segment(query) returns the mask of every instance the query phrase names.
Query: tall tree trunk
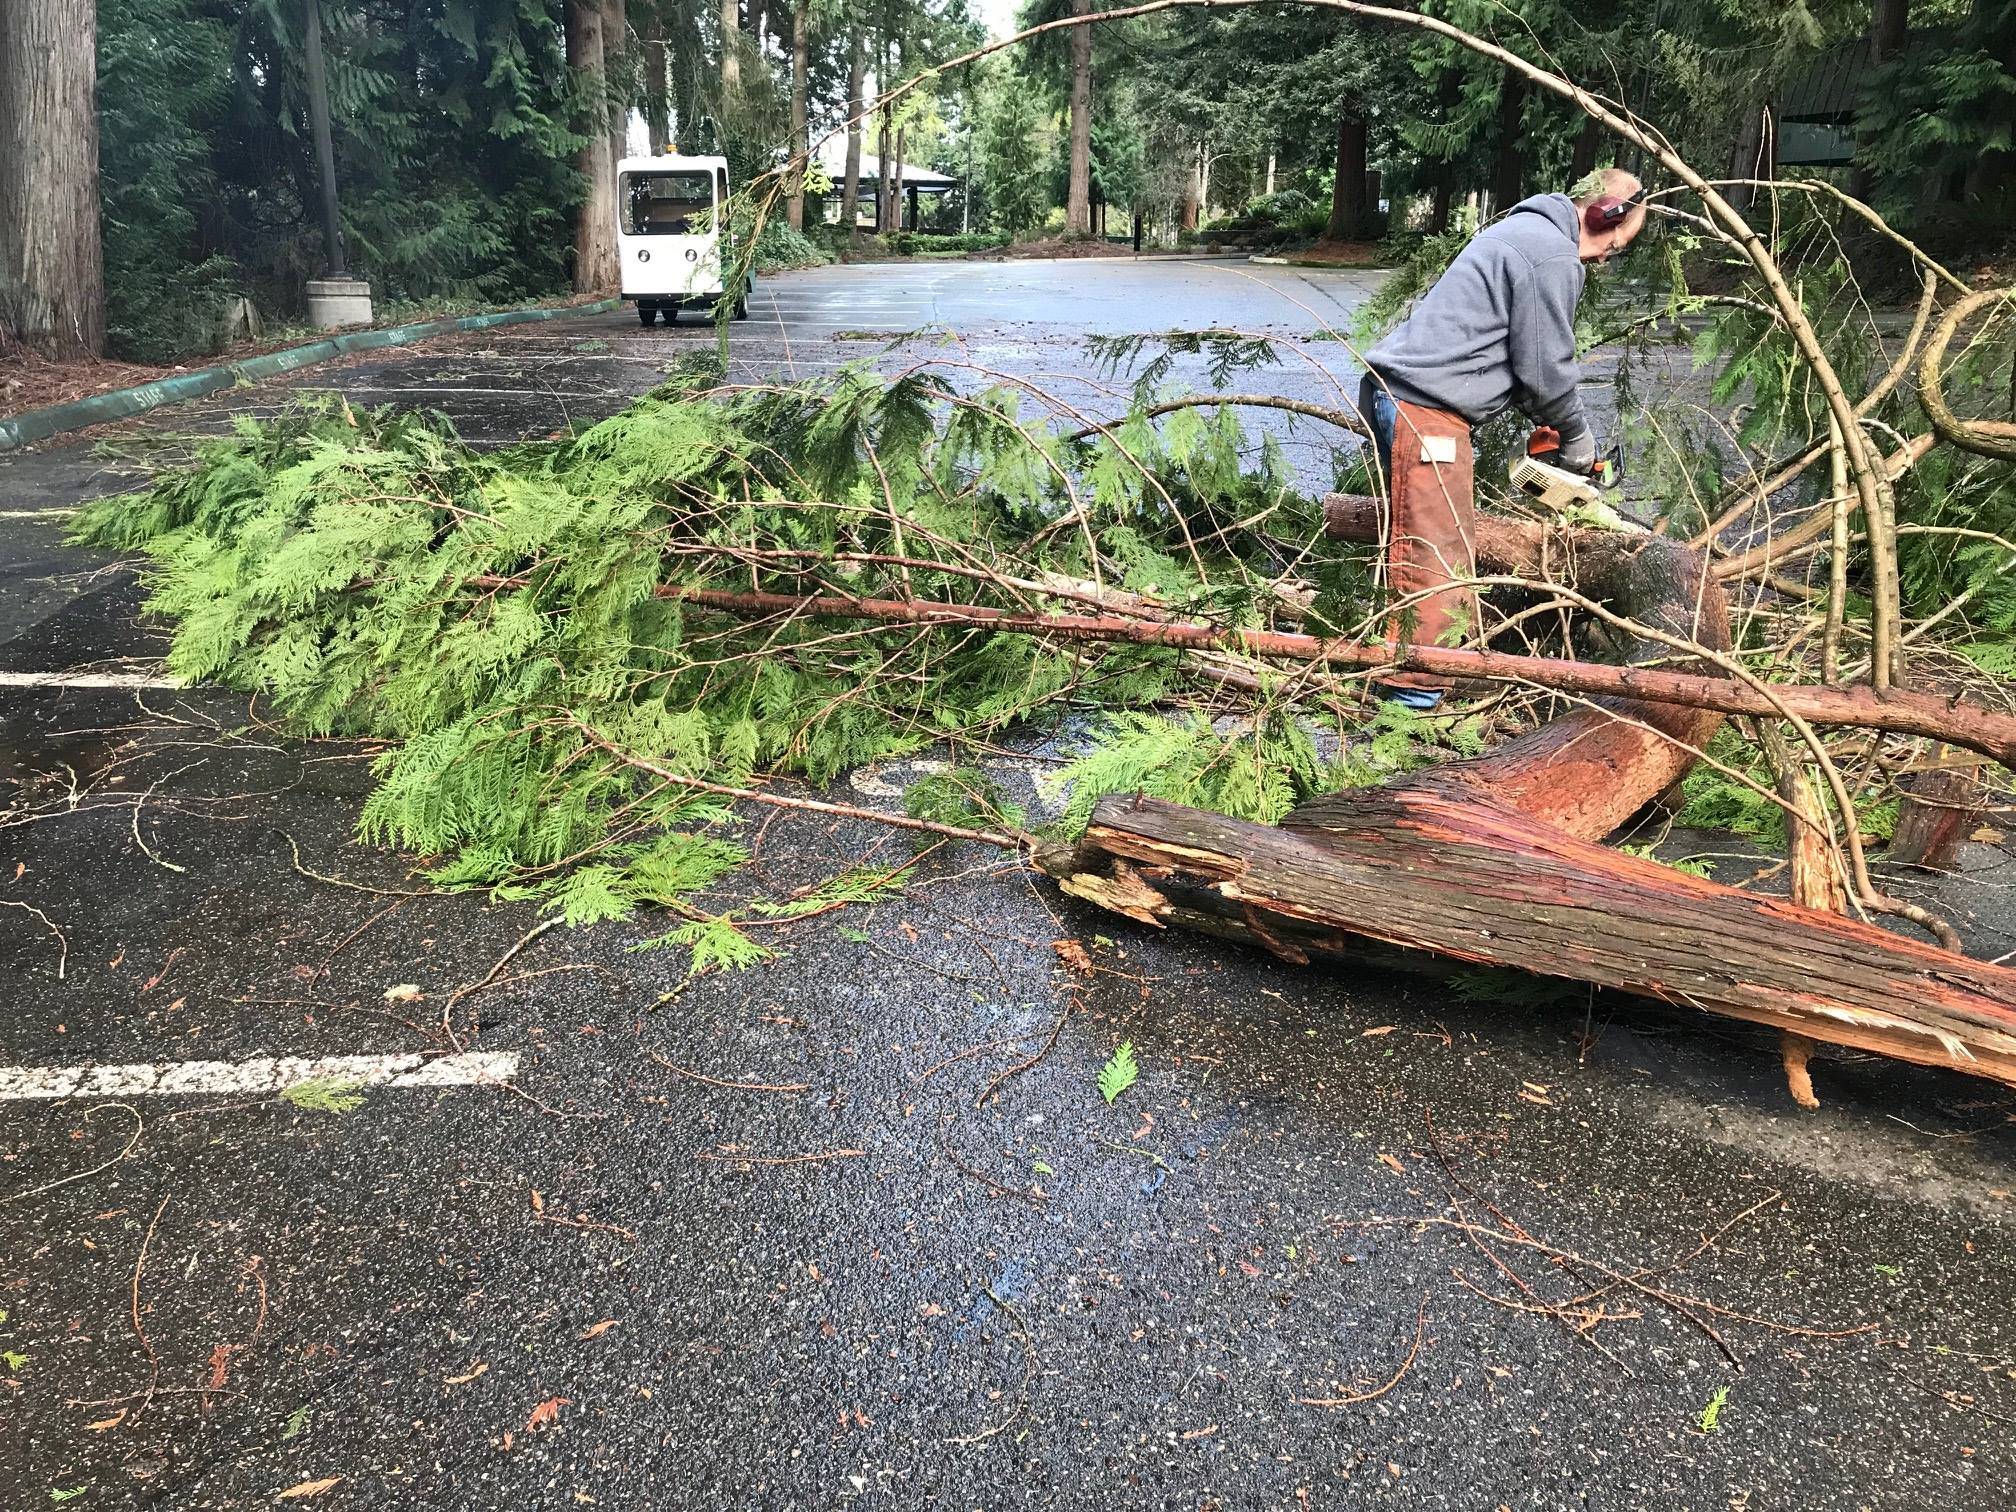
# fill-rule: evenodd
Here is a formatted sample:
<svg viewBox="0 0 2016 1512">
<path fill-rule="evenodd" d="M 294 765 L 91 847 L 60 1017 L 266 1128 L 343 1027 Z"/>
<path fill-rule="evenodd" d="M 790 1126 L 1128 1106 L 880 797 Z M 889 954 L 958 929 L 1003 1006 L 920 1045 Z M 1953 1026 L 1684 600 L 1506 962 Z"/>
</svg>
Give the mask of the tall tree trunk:
<svg viewBox="0 0 2016 1512">
<path fill-rule="evenodd" d="M 1347 241 L 1363 234 L 1367 221 L 1367 125 L 1359 111 L 1358 102 L 1354 100 L 1345 103 L 1339 115 L 1335 180 L 1331 210 L 1325 236 L 1330 241 Z"/>
<path fill-rule="evenodd" d="M 1492 190 L 1494 215 L 1502 215 L 1521 199 L 1525 162 L 1520 129 L 1527 88 L 1524 82 L 1508 76 L 1502 83 L 1497 119 L 1497 129 Z"/>
<path fill-rule="evenodd" d="M 1602 126 L 1595 118 L 1584 116 L 1571 152 L 1570 179 L 1571 186 L 1592 172 L 1597 165 L 1597 157 L 1602 146 L 1604 134 Z"/>
<path fill-rule="evenodd" d="M 53 357 L 100 356 L 104 347 L 104 280 L 99 213 L 95 0 L 0 0 L 0 341 L 15 340 Z"/>
<path fill-rule="evenodd" d="M 1880 67 L 1901 54 L 1908 40 L 1910 0 L 1874 0 L 1869 41 L 1869 59 L 1872 65 Z M 1873 170 L 1860 161 L 1860 152 L 1851 174 L 1850 193 L 1865 201 L 1871 198 L 1876 188 Z"/>
<path fill-rule="evenodd" d="M 905 182 L 904 165 L 907 125 L 897 129 L 894 140 L 894 170 L 891 182 L 891 217 L 893 225 L 898 229 L 907 229 L 905 210 Z"/>
<path fill-rule="evenodd" d="M 1065 235 L 1082 238 L 1090 233 L 1090 137 L 1092 102 L 1091 53 L 1091 26 L 1082 25 L 1072 28 L 1070 40 L 1071 72 L 1069 99 L 1069 159 Z M 1072 0 L 1072 14 L 1083 17 L 1091 12 L 1090 0 Z"/>
<path fill-rule="evenodd" d="M 319 210 L 324 238 L 325 276 L 336 279 L 348 277 L 340 218 L 319 0 L 304 0 L 303 58 L 312 138 L 317 164 Z"/>
<path fill-rule="evenodd" d="M 1730 178 L 1768 180 L 1775 177 L 1775 122 L 1769 104 L 1758 102 L 1747 112 L 1733 151 L 1730 172 Z M 1747 211 L 1756 197 L 1756 191 L 1744 184 L 1735 184 L 1725 191 L 1725 196 L 1735 208 Z"/>
<path fill-rule="evenodd" d="M 741 84 L 740 63 L 740 23 L 739 0 L 721 0 L 720 11 L 721 48 L 720 70 L 722 97 L 722 128 L 724 135 L 722 146 L 726 146 L 725 135 L 728 129 L 727 121 L 738 102 Z"/>
<path fill-rule="evenodd" d="M 682 143 L 688 151 L 700 151 L 709 139 L 702 125 L 706 119 L 704 78 L 707 55 L 704 34 L 705 7 L 688 5 L 672 7 L 667 23 L 671 29 L 665 46 L 672 114 L 664 144 Z M 665 17 L 666 9 L 661 7 L 660 15 Z"/>
<path fill-rule="evenodd" d="M 636 64 L 629 50 L 629 32 L 626 0 L 604 0 L 604 35 L 605 67 L 609 76 L 610 98 L 608 108 L 607 148 L 613 176 L 617 164 L 627 153 L 629 115 L 637 96 Z"/>
<path fill-rule="evenodd" d="M 1180 212 L 1179 231 L 1195 231 L 1198 227 L 1203 194 L 1204 146 L 1200 143 L 1197 147 Z"/>
<path fill-rule="evenodd" d="M 650 153 L 662 153 L 673 140 L 670 113 L 671 106 L 668 83 L 668 51 L 662 35 L 653 38 L 644 44 L 644 99 Z"/>
<path fill-rule="evenodd" d="M 609 288 L 617 278 L 614 236 L 615 194 L 613 167 L 606 140 L 606 116 L 600 103 L 605 86 L 604 15 L 601 0 L 565 0 L 565 38 L 568 62 L 583 96 L 592 102 L 582 128 L 587 139 L 576 155 L 575 166 L 582 179 L 582 197 L 576 221 L 573 287 L 577 293 Z"/>
<path fill-rule="evenodd" d="M 1266 162 L 1264 195 L 1271 197 L 1276 191 L 1277 153 L 1270 149 Z"/>
<path fill-rule="evenodd" d="M 787 222 L 792 230 L 802 232 L 804 224 L 805 198 L 803 164 L 809 150 L 807 123 L 808 55 L 807 22 L 808 0 L 795 0 L 791 14 L 791 63 L 790 134 L 788 150 L 799 162 L 799 168 L 791 173 L 787 183 Z"/>
<path fill-rule="evenodd" d="M 1445 158 L 1435 162 L 1432 171 L 1432 195 L 1428 230 L 1435 235 L 1446 233 L 1450 226 L 1457 176 L 1455 163 Z M 1447 120 L 1459 104 L 1462 92 L 1461 76 L 1453 69 L 1443 71 L 1437 85 L 1436 96 L 1438 119 Z"/>
<path fill-rule="evenodd" d="M 862 34 L 856 30 L 850 38 L 847 95 L 847 140 L 839 223 L 848 237 L 853 236 L 857 223 L 863 126 L 860 118 L 863 106 L 864 52 Z"/>
<path fill-rule="evenodd" d="M 876 232 L 884 233 L 894 229 L 893 214 L 894 181 L 892 177 L 894 146 L 894 104 L 887 99 L 893 51 L 893 44 L 885 37 L 876 76 L 877 93 L 885 98 L 880 113 L 878 137 Z"/>
</svg>

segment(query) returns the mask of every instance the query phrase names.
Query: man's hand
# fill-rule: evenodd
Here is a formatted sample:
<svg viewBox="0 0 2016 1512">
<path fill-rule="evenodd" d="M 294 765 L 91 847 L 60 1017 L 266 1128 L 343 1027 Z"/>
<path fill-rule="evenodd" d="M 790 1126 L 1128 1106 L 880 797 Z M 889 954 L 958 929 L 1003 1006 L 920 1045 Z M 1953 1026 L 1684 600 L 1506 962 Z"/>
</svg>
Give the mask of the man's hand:
<svg viewBox="0 0 2016 1512">
<path fill-rule="evenodd" d="M 1582 475 L 1589 475 L 1595 467 L 1596 455 L 1593 433 L 1585 429 L 1577 434 L 1563 437 L 1558 450 L 1551 460 L 1564 469 Z"/>
</svg>

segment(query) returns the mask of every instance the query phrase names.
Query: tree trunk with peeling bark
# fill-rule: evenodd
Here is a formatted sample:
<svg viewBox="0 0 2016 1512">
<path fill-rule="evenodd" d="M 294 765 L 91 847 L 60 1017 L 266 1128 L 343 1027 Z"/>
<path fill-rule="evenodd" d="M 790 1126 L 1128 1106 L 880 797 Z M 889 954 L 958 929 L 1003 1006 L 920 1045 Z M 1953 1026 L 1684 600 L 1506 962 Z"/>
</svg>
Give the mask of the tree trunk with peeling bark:
<svg viewBox="0 0 2016 1512">
<path fill-rule="evenodd" d="M 100 225 L 96 64 L 96 12 L 93 0 L 5 0 L 0 5 L 0 341 L 15 341 L 55 358 L 101 356 L 105 337 L 105 294 Z"/>
<path fill-rule="evenodd" d="M 803 232 L 805 203 L 803 163 L 809 148 L 807 132 L 808 27 L 807 0 L 795 0 L 791 13 L 791 90 L 789 108 L 789 141 L 787 149 L 802 165 L 790 173 L 787 190 L 787 223 L 793 231 Z"/>
<path fill-rule="evenodd" d="M 1090 233 L 1090 182 L 1091 62 L 1092 27 L 1079 25 L 1070 31 L 1069 141 L 1065 235 L 1082 238 Z M 1090 14 L 1090 0 L 1073 0 L 1072 13 L 1078 17 Z"/>
<path fill-rule="evenodd" d="M 585 143 L 576 155 L 575 166 L 583 181 L 583 197 L 577 212 L 573 285 L 576 292 L 589 292 L 613 286 L 617 277 L 614 219 L 615 215 L 615 182 L 601 98 L 606 82 L 605 12 L 599 0 L 568 0 L 564 11 L 567 62 L 590 106 L 584 120 Z"/>
</svg>

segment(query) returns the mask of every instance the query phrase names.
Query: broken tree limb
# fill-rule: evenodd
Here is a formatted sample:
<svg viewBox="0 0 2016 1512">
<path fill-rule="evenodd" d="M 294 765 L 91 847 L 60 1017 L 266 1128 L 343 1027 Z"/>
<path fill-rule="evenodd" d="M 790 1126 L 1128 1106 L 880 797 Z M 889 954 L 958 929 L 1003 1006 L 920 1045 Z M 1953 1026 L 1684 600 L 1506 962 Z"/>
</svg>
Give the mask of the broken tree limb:
<svg viewBox="0 0 2016 1512">
<path fill-rule="evenodd" d="M 1917 1063 L 1957 1070 L 2016 1086 L 2016 971 L 1978 962 L 1853 919 L 1734 889 L 1585 841 L 1483 797 L 1473 785 L 1418 781 L 1403 789 L 1367 789 L 1325 800 L 1320 830 L 1291 819 L 1278 830 L 1145 798 L 1107 797 L 1077 847 L 1038 858 L 1066 891 L 1151 925 L 1188 924 L 1254 939 L 1290 959 L 1353 958 L 1354 937 L 1633 992 Z"/>
<path fill-rule="evenodd" d="M 1586 839 L 1599 839 L 1683 778 L 1724 720 L 1719 711 L 1611 696 L 1600 698 L 1493 748 L 1481 757 L 1435 769 L 1444 779 L 1468 781 L 1496 800 Z M 1545 581 L 1568 583 L 1632 621 L 1720 652 L 1731 645 L 1727 606 L 1723 589 L 1704 572 L 1704 553 L 1659 537 L 1557 527 L 1482 513 L 1476 518 L 1474 538 L 1480 568 Z M 1325 498 L 1326 532 L 1333 538 L 1367 543 L 1380 539 L 1380 501 L 1366 496 L 1334 495 Z M 1621 649 L 1627 663 L 1667 655 L 1665 645 L 1637 636 Z"/>
<path fill-rule="evenodd" d="M 1793 714 L 1817 726 L 1870 728 L 1933 738 L 1978 751 L 2006 766 L 2016 767 L 2016 716 L 1955 698 L 1862 686 L 1773 685 L 1768 694 L 1724 677 L 1643 667 L 1374 641 L 1356 641 L 1174 621 L 1154 622 L 1110 616 L 1051 615 L 941 602 L 732 591 L 666 585 L 657 594 L 736 614 L 824 616 L 1042 635 L 1064 640 L 1152 645 L 1233 652 L 1268 659 L 1319 665 L 1424 671 L 1460 679 L 1481 678 L 1527 683 L 1568 693 L 1619 697 L 1735 714 L 1777 717 Z"/>
<path fill-rule="evenodd" d="M 1980 419 L 1961 419 L 1952 409 L 1945 396 L 1942 369 L 1947 348 L 1962 323 L 1981 308 L 1992 303 L 2016 301 L 2016 289 L 1987 289 L 1968 294 L 1951 307 L 1926 345 L 1919 366 L 1920 400 L 1938 436 L 1965 450 L 1999 460 L 2016 460 L 2016 424 Z"/>
</svg>

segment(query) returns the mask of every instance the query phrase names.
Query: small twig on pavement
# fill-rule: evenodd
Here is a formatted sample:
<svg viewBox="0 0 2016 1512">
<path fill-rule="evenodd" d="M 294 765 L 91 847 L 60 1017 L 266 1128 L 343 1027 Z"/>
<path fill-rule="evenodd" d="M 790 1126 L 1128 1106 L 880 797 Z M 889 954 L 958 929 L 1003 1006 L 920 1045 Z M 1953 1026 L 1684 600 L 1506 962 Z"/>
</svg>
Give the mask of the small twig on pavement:
<svg viewBox="0 0 2016 1512">
<path fill-rule="evenodd" d="M 945 1133 L 951 1122 L 951 1115 L 940 1121 L 937 1133 L 937 1142 L 940 1152 L 952 1166 L 962 1174 L 986 1187 L 993 1195 L 1021 1200 L 1039 1206 L 1047 1202 L 1047 1194 L 1032 1186 L 1026 1189 L 1009 1186 L 966 1164 L 953 1152 Z"/>
<path fill-rule="evenodd" d="M 1045 1058 L 1056 1043 L 1067 1020 L 1080 1003 L 1074 990 L 1043 1044 L 1033 1055 L 996 1074 L 978 1096 L 973 1104 L 977 1108 L 982 1107 L 996 1095 L 1005 1083 L 1031 1069 Z"/>
<path fill-rule="evenodd" d="M 1023 1035 L 988 1042 L 968 1047 L 943 1058 L 913 1078 L 913 1085 L 920 1085 L 944 1068 L 965 1059 L 991 1051 L 1017 1046 L 1025 1042 L 1029 1036 Z"/>
<path fill-rule="evenodd" d="M 133 1131 L 124 1148 L 111 1159 L 84 1171 L 75 1173 L 22 1191 L 0 1196 L 0 1206 L 25 1199 L 87 1178 L 109 1169 L 129 1157 L 137 1146 L 144 1131 L 144 1121 L 136 1109 L 124 1103 L 104 1103 L 87 1110 L 84 1116 L 87 1122 L 98 1112 L 106 1108 L 116 1108 L 130 1115 L 134 1121 Z"/>
<path fill-rule="evenodd" d="M 158 1356 L 142 1322 L 140 1300 L 140 1293 L 146 1257 L 160 1217 L 171 1197 L 164 1195 L 144 1234 L 131 1279 L 130 1290 L 131 1320 L 136 1334 L 146 1353 L 150 1368 L 149 1383 L 129 1421 L 136 1422 L 149 1404 L 158 1386 L 160 1367 Z"/>
<path fill-rule="evenodd" d="M 441 1028 L 445 1037 L 458 1051 L 462 1046 L 453 1031 L 450 1014 L 460 1000 L 490 985 L 498 976 L 506 965 L 540 936 L 563 921 L 563 916 L 556 914 L 538 923 L 500 956 L 480 980 L 456 989 L 444 1000 L 441 1016 Z"/>
<path fill-rule="evenodd" d="M 273 827 L 290 846 L 293 869 L 303 877 L 336 887 L 379 895 L 404 898 L 440 896 L 439 891 L 383 888 L 356 882 L 312 870 L 303 863 L 299 845 L 289 833 Z"/>
<path fill-rule="evenodd" d="M 1412 1369 L 1419 1355 L 1425 1335 L 1427 1293 L 1423 1293 L 1417 1311 L 1417 1328 L 1413 1343 L 1398 1370 L 1382 1385 L 1368 1392 L 1329 1398 L 1295 1398 L 1297 1404 L 1329 1408 L 1352 1406 L 1376 1400 L 1394 1389 Z"/>
<path fill-rule="evenodd" d="M 39 908 L 20 900 L 0 899 L 0 906 L 19 908 L 33 915 L 58 939 L 59 946 L 58 980 L 64 980 L 67 966 L 67 938 L 62 930 Z"/>
</svg>

